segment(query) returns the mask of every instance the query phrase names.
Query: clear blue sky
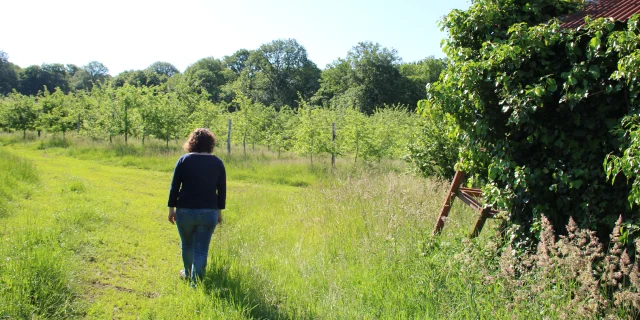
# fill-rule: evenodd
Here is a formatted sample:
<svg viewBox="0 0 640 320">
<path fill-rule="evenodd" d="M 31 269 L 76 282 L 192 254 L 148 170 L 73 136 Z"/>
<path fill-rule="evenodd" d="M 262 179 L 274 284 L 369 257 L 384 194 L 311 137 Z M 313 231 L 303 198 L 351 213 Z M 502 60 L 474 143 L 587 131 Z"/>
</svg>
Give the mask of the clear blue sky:
<svg viewBox="0 0 640 320">
<path fill-rule="evenodd" d="M 202 58 L 210 56 L 220 58 L 242 48 L 255 49 L 264 43 L 281 38 L 294 38 L 306 48 L 310 59 L 322 69 L 329 63 L 340 57 L 344 57 L 353 46 L 362 41 L 373 41 L 389 48 L 395 48 L 404 62 L 416 61 L 429 56 L 444 57 L 439 44 L 445 34 L 439 31 L 437 21 L 454 8 L 466 9 L 471 5 L 469 0 L 434 1 L 430 0 L 352 0 L 299 1 L 289 0 L 238 0 L 234 1 L 198 0 L 119 0 L 103 1 L 81 0 L 7 0 L 2 5 L 3 13 L 0 22 L 0 50 L 7 52 L 10 61 L 24 68 L 32 64 L 57 63 L 83 65 L 95 60 L 107 65 L 112 76 L 129 69 L 143 69 L 156 61 L 170 62 L 182 71 L 189 65 Z"/>
</svg>

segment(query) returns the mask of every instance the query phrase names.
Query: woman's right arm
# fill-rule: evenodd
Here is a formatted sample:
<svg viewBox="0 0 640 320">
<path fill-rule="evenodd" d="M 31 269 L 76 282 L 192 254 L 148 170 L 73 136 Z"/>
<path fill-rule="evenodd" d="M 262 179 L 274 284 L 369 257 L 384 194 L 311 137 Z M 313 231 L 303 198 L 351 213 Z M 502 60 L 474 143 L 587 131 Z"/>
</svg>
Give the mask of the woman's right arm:
<svg viewBox="0 0 640 320">
<path fill-rule="evenodd" d="M 216 188 L 217 188 L 218 197 L 218 201 L 217 205 L 219 210 L 225 209 L 226 201 L 226 192 L 227 186 L 226 175 L 226 171 L 223 163 L 221 161 L 221 173 L 218 179 Z"/>
</svg>

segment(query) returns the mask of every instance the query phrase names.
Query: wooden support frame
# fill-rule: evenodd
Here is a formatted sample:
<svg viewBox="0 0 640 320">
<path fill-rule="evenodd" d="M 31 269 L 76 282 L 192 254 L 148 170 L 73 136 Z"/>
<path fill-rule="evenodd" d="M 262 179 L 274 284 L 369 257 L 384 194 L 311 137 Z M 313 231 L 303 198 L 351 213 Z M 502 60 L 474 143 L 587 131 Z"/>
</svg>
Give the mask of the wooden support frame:
<svg viewBox="0 0 640 320">
<path fill-rule="evenodd" d="M 459 188 L 465 176 L 465 173 L 461 171 L 456 171 L 455 175 L 447 195 L 445 198 L 444 202 L 438 217 L 433 232 L 434 235 L 440 233 L 445 224 L 445 220 L 448 216 L 454 199 Z"/>
<path fill-rule="evenodd" d="M 448 217 L 452 204 L 456 197 L 460 198 L 465 203 L 475 210 L 479 215 L 472 231 L 469 236 L 470 238 L 474 238 L 478 236 L 482 230 L 487 219 L 492 218 L 498 213 L 498 211 L 488 208 L 483 207 L 480 201 L 483 192 L 479 189 L 461 187 L 463 181 L 466 173 L 457 170 L 446 197 L 436 222 L 433 232 L 434 235 L 440 234 L 444 226 L 447 217 Z"/>
</svg>

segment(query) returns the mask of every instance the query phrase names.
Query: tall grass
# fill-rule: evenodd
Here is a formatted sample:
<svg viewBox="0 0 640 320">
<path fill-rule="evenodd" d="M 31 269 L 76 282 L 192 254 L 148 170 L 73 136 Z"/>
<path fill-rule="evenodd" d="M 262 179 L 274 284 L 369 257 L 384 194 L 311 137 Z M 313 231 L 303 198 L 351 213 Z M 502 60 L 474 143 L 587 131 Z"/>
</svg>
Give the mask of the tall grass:
<svg viewBox="0 0 640 320">
<path fill-rule="evenodd" d="M 472 318 L 508 314 L 489 293 L 499 285 L 483 286 L 481 270 L 465 270 L 456 257 L 469 243 L 464 240 L 475 217 L 458 203 L 448 226 L 446 238 L 435 238 L 430 235 L 442 198 L 443 184 L 402 174 L 365 171 L 356 175 L 346 175 L 286 194 L 266 194 L 261 190 L 240 194 L 228 211 L 237 213 L 229 218 L 229 224 L 221 227 L 220 244 L 216 246 L 208 285 L 221 297 L 241 302 L 252 311 L 249 316 L 291 319 L 351 319 Z"/>
<path fill-rule="evenodd" d="M 75 295 L 69 279 L 69 271 L 65 256 L 60 247 L 59 230 L 43 228 L 31 213 L 20 208 L 21 200 L 29 199 L 38 180 L 38 175 L 34 166 L 29 162 L 0 149 L 0 239 L 0 292 L 0 317 L 13 318 L 64 318 L 73 315 L 72 301 Z"/>
</svg>

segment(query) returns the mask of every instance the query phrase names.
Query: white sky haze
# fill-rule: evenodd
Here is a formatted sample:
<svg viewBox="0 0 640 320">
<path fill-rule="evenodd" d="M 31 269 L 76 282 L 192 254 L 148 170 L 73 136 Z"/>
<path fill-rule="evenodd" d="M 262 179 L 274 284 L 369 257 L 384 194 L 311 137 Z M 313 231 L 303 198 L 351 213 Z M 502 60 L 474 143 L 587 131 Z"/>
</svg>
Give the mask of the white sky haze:
<svg viewBox="0 0 640 320">
<path fill-rule="evenodd" d="M 227 1 L 183 0 L 179 1 L 117 0 L 108 1 L 72 0 L 45 1 L 39 0 L 8 0 L 0 6 L 5 13 L 0 21 L 0 50 L 8 53 L 9 61 L 23 68 L 33 64 L 56 63 L 83 65 L 94 60 L 104 63 L 113 77 L 124 70 L 145 68 L 156 61 L 170 62 L 182 72 L 189 65 L 204 57 L 221 58 L 243 48 L 252 50 L 275 39 L 295 38 L 307 51 L 310 59 L 322 69 L 337 58 L 344 57 L 351 48 L 361 41 L 375 41 L 386 47 L 396 49 L 405 62 L 416 61 L 429 56 L 444 57 L 439 44 L 445 35 L 439 29 L 436 21 L 453 9 L 467 9 L 471 3 L 466 0 L 434 1 L 428 0 L 367 1 L 357 0 L 296 1 L 292 0 L 247 0 Z"/>
</svg>

